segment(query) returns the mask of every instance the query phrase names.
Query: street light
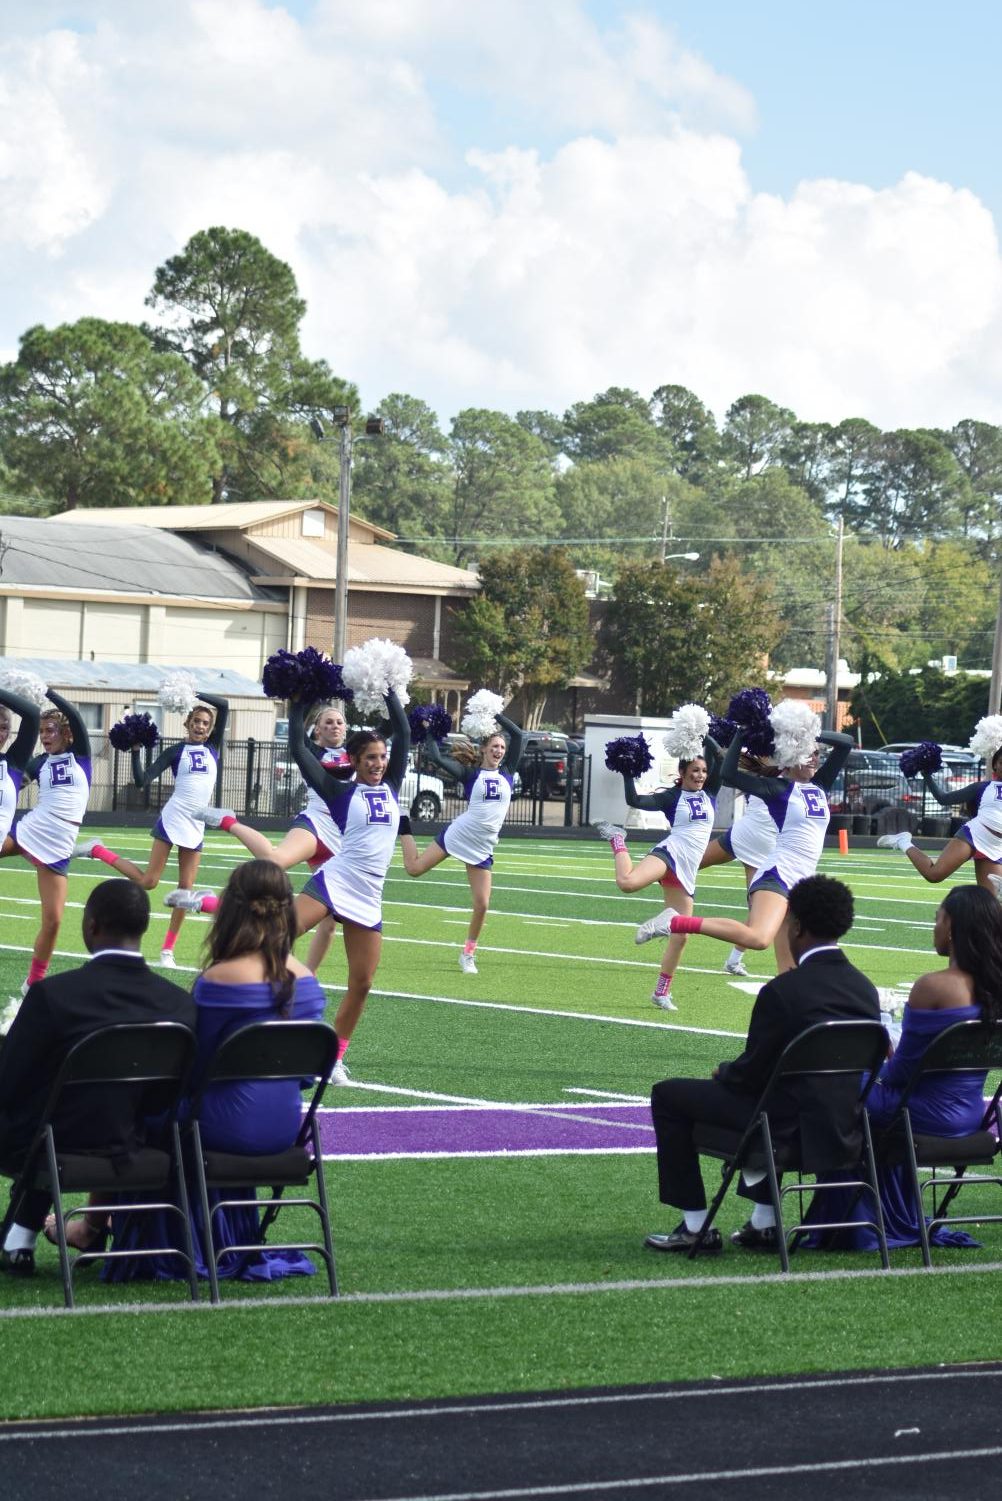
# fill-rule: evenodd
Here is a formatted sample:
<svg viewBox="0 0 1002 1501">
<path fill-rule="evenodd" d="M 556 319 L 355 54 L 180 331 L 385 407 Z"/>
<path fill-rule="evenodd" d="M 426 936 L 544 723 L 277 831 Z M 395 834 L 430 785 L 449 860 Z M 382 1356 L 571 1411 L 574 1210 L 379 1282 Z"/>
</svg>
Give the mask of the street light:
<svg viewBox="0 0 1002 1501">
<path fill-rule="evenodd" d="M 700 553 L 696 552 L 683 552 L 685 553 L 667 554 L 663 554 L 661 560 L 663 562 L 675 559 L 683 559 L 689 561 L 697 561 L 700 557 Z"/>
<path fill-rule="evenodd" d="M 336 555 L 335 606 L 333 642 L 333 659 L 339 663 L 343 662 L 346 648 L 348 587 L 348 545 L 353 447 L 353 436 L 350 410 L 345 404 L 332 407 L 332 418 L 339 431 L 339 480 L 338 533 Z M 384 427 L 382 418 L 371 416 L 365 419 L 364 437 L 374 437 L 383 434 Z M 333 441 L 326 437 L 324 426 L 319 417 L 315 416 L 310 421 L 311 430 L 318 441 Z"/>
</svg>

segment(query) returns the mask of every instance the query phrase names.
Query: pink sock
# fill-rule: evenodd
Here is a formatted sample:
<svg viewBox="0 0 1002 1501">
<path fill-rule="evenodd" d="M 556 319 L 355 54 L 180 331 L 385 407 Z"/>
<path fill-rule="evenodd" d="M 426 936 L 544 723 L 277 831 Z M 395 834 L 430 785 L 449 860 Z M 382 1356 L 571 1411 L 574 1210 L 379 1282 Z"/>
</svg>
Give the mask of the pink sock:
<svg viewBox="0 0 1002 1501">
<path fill-rule="evenodd" d="M 162 951 L 172 951 L 176 943 L 179 933 L 169 930 L 166 935 L 162 944 Z"/>
<path fill-rule="evenodd" d="M 115 852 L 100 844 L 95 844 L 91 852 L 91 857 L 99 860 L 114 867 L 119 857 Z"/>
<path fill-rule="evenodd" d="M 697 934 L 701 932 L 704 919 L 697 916 L 677 915 L 671 920 L 671 934 Z"/>
<path fill-rule="evenodd" d="M 477 945 L 477 940 L 468 940 L 464 944 L 463 951 L 465 955 L 471 955 L 475 953 Z"/>
<path fill-rule="evenodd" d="M 210 914 L 215 912 L 218 908 L 220 899 L 215 893 L 207 893 L 203 895 L 201 903 L 201 912 Z"/>
<path fill-rule="evenodd" d="M 626 851 L 627 847 L 625 839 L 622 834 L 617 834 L 609 840 L 612 851 L 615 854 Z"/>
<path fill-rule="evenodd" d="M 233 826 L 239 820 L 234 816 L 226 816 L 220 821 L 219 828 L 225 832 L 229 832 Z"/>
<path fill-rule="evenodd" d="M 343 1059 L 350 1045 L 350 1039 L 338 1039 L 337 1060 L 339 1062 Z"/>
<path fill-rule="evenodd" d="M 49 965 L 49 961 L 38 961 L 33 959 L 30 964 L 27 980 L 29 985 L 44 978 L 47 972 Z"/>
<path fill-rule="evenodd" d="M 655 988 L 655 994 L 658 996 L 665 996 L 670 994 L 671 986 L 673 975 L 662 971 L 659 975 Z"/>
</svg>

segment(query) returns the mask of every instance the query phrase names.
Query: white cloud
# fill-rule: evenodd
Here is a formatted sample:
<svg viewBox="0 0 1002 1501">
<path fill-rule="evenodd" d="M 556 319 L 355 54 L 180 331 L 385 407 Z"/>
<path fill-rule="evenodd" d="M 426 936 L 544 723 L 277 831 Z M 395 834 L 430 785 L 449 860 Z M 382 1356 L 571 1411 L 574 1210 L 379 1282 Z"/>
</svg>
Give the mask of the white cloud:
<svg viewBox="0 0 1002 1501">
<path fill-rule="evenodd" d="M 720 414 L 739 394 L 758 390 L 811 419 L 864 415 L 884 425 L 950 424 L 966 414 L 1000 422 L 1000 258 L 991 216 L 971 193 L 913 172 L 887 189 L 821 179 L 801 183 L 787 199 L 756 192 L 742 165 L 740 137 L 755 126 L 755 106 L 744 90 L 651 19 L 627 13 L 615 30 L 600 30 L 575 1 L 374 0 L 350 9 L 337 0 L 319 4 L 306 24 L 262 0 L 183 0 L 162 9 L 107 3 L 88 5 L 94 29 L 73 33 L 47 25 L 54 6 L 35 8 L 31 31 L 9 24 L 0 54 L 0 212 L 10 294 L 0 293 L 0 345 L 10 354 L 25 326 L 93 314 L 139 320 L 155 267 L 199 229 L 218 222 L 249 229 L 292 265 L 309 304 L 304 344 L 360 386 L 368 404 L 392 390 L 412 391 L 449 417 L 465 405 L 560 409 L 614 383 L 648 393 L 664 381 L 688 385 Z"/>
</svg>

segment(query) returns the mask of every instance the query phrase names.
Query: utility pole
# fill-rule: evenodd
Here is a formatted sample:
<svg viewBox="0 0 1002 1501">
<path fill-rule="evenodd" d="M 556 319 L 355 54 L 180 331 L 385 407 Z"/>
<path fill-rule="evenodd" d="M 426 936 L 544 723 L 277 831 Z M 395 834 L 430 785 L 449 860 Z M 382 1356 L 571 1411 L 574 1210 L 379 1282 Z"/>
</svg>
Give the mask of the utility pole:
<svg viewBox="0 0 1002 1501">
<path fill-rule="evenodd" d="M 838 519 L 836 537 L 836 549 L 833 602 L 826 607 L 826 703 L 825 728 L 833 731 L 838 729 L 838 664 L 840 656 L 840 628 L 842 612 L 842 582 L 844 539 L 844 523 L 841 514 Z"/>
<path fill-rule="evenodd" d="M 338 405 L 332 409 L 333 420 L 339 429 L 339 492 L 333 639 L 333 660 L 342 664 L 347 644 L 348 575 L 348 546 L 350 522 L 351 480 L 354 441 L 350 408 Z M 383 435 L 383 419 L 370 417 L 365 420 L 364 436 L 368 438 Z M 314 417 L 309 424 L 318 442 L 329 441 L 320 418 Z"/>
<path fill-rule="evenodd" d="M 1002 579 L 1000 579 L 1000 590 L 993 645 L 991 678 L 988 709 L 989 716 L 999 714 L 1002 697 Z"/>
<path fill-rule="evenodd" d="M 671 536 L 671 513 L 670 500 L 667 495 L 662 495 L 663 519 L 661 543 L 661 563 L 666 561 L 669 537 Z"/>
</svg>

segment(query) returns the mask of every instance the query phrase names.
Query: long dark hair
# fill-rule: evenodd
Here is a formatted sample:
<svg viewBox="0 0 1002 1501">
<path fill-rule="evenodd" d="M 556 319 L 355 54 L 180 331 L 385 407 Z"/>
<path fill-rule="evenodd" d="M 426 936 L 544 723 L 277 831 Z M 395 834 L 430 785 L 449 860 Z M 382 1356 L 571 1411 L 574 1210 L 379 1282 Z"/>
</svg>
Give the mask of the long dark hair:
<svg viewBox="0 0 1002 1501">
<path fill-rule="evenodd" d="M 292 887 L 284 870 L 272 861 L 252 858 L 234 868 L 222 893 L 213 924 L 205 944 L 206 966 L 250 954 L 261 954 L 267 978 L 271 985 L 276 1005 L 284 1016 L 291 1007 L 294 978 L 288 970 L 288 961 L 297 933 Z"/>
<path fill-rule="evenodd" d="M 973 978 L 974 1002 L 981 1007 L 982 1019 L 987 1022 L 997 1020 L 1002 1010 L 1002 906 L 993 894 L 976 885 L 960 885 L 953 888 L 943 900 L 942 906 L 950 919 L 953 957 L 958 967 Z"/>
</svg>

